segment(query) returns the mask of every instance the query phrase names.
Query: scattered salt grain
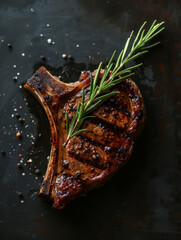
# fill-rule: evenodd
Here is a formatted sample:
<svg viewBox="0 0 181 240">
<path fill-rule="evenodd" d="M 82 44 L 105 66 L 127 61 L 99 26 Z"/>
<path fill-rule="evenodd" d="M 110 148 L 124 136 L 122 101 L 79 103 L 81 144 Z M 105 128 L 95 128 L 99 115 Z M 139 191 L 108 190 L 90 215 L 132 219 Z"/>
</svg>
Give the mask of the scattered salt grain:
<svg viewBox="0 0 181 240">
<path fill-rule="evenodd" d="M 65 59 L 67 58 L 67 55 L 66 54 L 62 54 L 62 58 Z"/>
</svg>

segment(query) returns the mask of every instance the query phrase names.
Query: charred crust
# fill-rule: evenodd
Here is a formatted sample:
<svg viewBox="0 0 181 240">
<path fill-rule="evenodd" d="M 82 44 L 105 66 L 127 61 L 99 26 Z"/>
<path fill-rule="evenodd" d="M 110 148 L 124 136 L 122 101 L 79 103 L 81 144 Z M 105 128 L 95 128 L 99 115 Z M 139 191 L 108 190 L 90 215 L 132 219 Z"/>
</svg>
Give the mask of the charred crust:
<svg viewBox="0 0 181 240">
<path fill-rule="evenodd" d="M 127 162 L 132 152 L 134 140 L 138 131 L 141 127 L 144 119 L 144 108 L 142 96 L 136 84 L 130 79 L 123 80 L 114 90 L 119 91 L 121 93 L 106 101 L 100 108 L 96 110 L 97 114 L 93 112 L 96 117 L 84 123 L 85 127 L 87 124 L 87 132 L 84 132 L 72 139 L 66 147 L 62 149 L 62 143 L 59 142 L 61 136 L 65 138 L 65 117 L 62 111 L 67 110 L 68 114 L 72 117 L 76 111 L 77 102 L 82 96 L 82 87 L 84 87 L 86 96 L 89 92 L 90 82 L 90 72 L 84 71 L 81 75 L 78 83 L 73 89 L 71 84 L 66 84 L 59 81 L 54 77 L 42 66 L 26 83 L 32 90 L 43 99 L 42 103 L 47 105 L 50 111 L 46 111 L 49 119 L 51 129 L 53 129 L 53 123 L 55 122 L 59 138 L 53 132 L 51 140 L 53 149 L 50 156 L 48 168 L 40 190 L 39 195 L 47 197 L 53 201 L 53 207 L 59 209 L 64 208 L 67 203 L 76 197 L 96 187 L 101 185 L 108 179 L 123 165 Z M 117 124 L 116 120 L 123 121 L 121 125 Z M 81 166 L 80 172 L 74 165 Z M 101 79 L 101 73 L 98 81 Z"/>
<path fill-rule="evenodd" d="M 48 179 L 44 180 L 43 181 L 41 187 L 41 189 L 39 193 L 40 196 L 48 196 L 49 195 L 49 191 L 51 182 L 50 183 L 50 179 L 48 176 Z"/>
<path fill-rule="evenodd" d="M 48 105 L 51 105 L 53 100 L 52 96 L 51 96 L 47 94 L 44 96 L 44 99 Z"/>
</svg>

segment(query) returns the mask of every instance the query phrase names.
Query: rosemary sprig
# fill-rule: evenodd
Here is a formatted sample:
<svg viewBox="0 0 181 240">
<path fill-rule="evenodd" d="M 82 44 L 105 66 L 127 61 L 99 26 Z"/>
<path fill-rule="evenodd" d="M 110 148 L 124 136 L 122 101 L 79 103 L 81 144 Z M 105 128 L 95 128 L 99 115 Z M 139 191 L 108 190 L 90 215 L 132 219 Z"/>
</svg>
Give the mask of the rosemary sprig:
<svg viewBox="0 0 181 240">
<path fill-rule="evenodd" d="M 146 33 L 144 27 L 147 23 L 145 21 L 142 26 L 141 26 L 134 40 L 130 49 L 129 53 L 127 53 L 132 35 L 133 35 L 133 30 L 131 33 L 125 44 L 124 48 L 119 55 L 116 62 L 115 66 L 113 68 L 113 60 L 116 53 L 115 50 L 107 66 L 105 68 L 101 79 L 98 83 L 98 78 L 99 78 L 102 65 L 102 61 L 99 65 L 94 77 L 90 74 L 90 90 L 89 94 L 88 99 L 85 99 L 84 87 L 82 90 L 82 101 L 78 103 L 77 110 L 70 123 L 69 120 L 67 111 L 66 113 L 66 119 L 67 139 L 63 146 L 65 146 L 69 139 L 88 129 L 80 129 L 82 124 L 85 119 L 93 117 L 89 114 L 104 102 L 112 96 L 119 93 L 118 91 L 114 91 L 107 93 L 105 91 L 120 83 L 124 79 L 129 77 L 133 75 L 132 70 L 142 65 L 142 63 L 135 65 L 131 67 L 128 67 L 123 70 L 120 69 L 131 61 L 139 57 L 148 52 L 148 48 L 149 49 L 159 44 L 160 42 L 155 43 L 151 45 L 145 46 L 148 42 L 162 31 L 165 27 L 159 28 L 165 23 L 163 22 L 156 24 L 156 19 Z"/>
</svg>

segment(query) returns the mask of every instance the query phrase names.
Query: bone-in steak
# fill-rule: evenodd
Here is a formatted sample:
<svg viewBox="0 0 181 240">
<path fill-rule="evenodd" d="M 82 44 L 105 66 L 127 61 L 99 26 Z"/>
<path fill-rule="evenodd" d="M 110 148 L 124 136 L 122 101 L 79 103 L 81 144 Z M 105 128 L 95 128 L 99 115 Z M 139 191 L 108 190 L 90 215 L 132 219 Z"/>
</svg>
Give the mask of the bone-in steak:
<svg viewBox="0 0 181 240">
<path fill-rule="evenodd" d="M 53 201 L 53 207 L 58 209 L 62 208 L 73 199 L 91 190 L 100 186 L 114 174 L 120 167 L 126 163 L 130 156 L 133 148 L 134 140 L 140 131 L 143 124 L 144 116 L 144 108 L 142 95 L 134 82 L 130 79 L 124 80 L 112 90 L 117 90 L 121 93 L 112 97 L 91 113 L 96 117 L 84 122 L 82 128 L 87 128 L 87 131 L 83 132 L 79 135 L 74 137 L 69 140 L 66 146 L 62 146 L 66 139 L 66 128 L 65 109 L 71 119 L 76 111 L 78 103 L 81 99 L 82 89 L 84 87 L 86 96 L 89 92 L 90 80 L 90 72 L 83 71 L 78 82 L 67 84 L 60 81 L 58 77 L 52 76 L 43 66 L 28 80 L 25 86 L 39 101 L 43 107 L 47 115 L 50 124 L 51 132 L 51 151 L 47 169 L 40 191 L 40 195 L 46 196 Z M 99 78 L 100 79 L 103 72 L 102 69 Z"/>
</svg>

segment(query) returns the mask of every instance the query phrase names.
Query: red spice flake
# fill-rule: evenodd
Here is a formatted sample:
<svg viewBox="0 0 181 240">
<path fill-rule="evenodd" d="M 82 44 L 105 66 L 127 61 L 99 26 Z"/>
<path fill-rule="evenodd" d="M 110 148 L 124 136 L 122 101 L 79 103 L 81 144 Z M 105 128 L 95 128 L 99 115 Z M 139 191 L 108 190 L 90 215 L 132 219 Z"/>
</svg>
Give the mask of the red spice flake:
<svg viewBox="0 0 181 240">
<path fill-rule="evenodd" d="M 19 157 L 22 157 L 22 154 L 19 154 Z"/>
<path fill-rule="evenodd" d="M 17 132 L 16 135 L 17 137 L 21 137 L 21 133 L 19 132 Z"/>
</svg>

